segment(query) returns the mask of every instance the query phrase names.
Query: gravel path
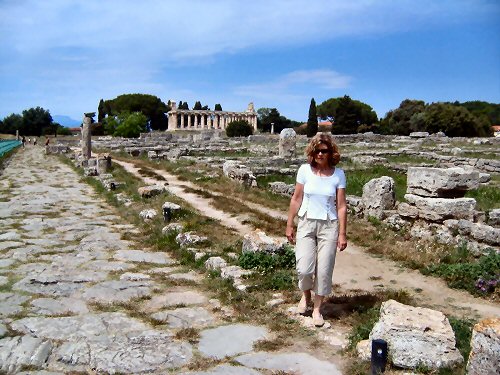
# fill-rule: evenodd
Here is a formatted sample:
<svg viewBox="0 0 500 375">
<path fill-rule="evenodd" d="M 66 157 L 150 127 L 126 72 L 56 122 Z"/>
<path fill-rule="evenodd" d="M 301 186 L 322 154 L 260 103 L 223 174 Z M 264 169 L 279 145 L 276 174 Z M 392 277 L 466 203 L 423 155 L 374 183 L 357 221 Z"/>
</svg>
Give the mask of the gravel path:
<svg viewBox="0 0 500 375">
<path fill-rule="evenodd" d="M 232 310 L 203 294 L 195 285 L 196 275 L 181 269 L 167 253 L 150 251 L 122 238 L 122 233 L 134 233 L 138 229 L 122 221 L 104 201 L 97 196 L 89 186 L 79 181 L 78 175 L 54 156 L 46 156 L 42 147 L 29 146 L 14 155 L 1 173 L 0 186 L 0 372 L 15 373 L 26 371 L 35 374 L 83 372 L 116 373 L 164 373 L 229 374 L 267 374 L 279 370 L 297 373 L 341 374 L 335 363 L 319 359 L 305 352 L 253 352 L 253 342 L 271 337 L 266 327 L 237 323 Z M 200 331 L 200 342 L 194 343 L 175 338 L 175 334 L 187 328 L 194 328 Z M 189 365 L 206 362 L 213 359 L 213 367 L 205 371 L 187 372 Z M 161 283 L 162 279 L 171 277 L 177 282 L 169 284 Z M 184 276 L 188 283 L 178 283 Z"/>
<path fill-rule="evenodd" d="M 407 290 L 421 306 L 432 308 L 454 316 L 477 319 L 500 316 L 500 304 L 487 301 L 483 299 L 474 297 L 467 292 L 449 288 L 443 280 L 435 277 L 424 276 L 420 272 L 403 267 L 392 261 L 369 254 L 360 247 L 350 243 L 345 251 L 337 254 L 333 279 L 333 283 L 339 286 L 340 291 L 347 294 L 353 291 L 370 293 L 386 288 Z M 205 215 L 221 221 L 221 223 L 237 230 L 243 235 L 251 230 L 248 225 L 234 223 L 235 219 L 223 211 L 213 207 L 208 199 L 192 194 L 196 197 L 194 206 Z M 168 181 L 170 191 L 191 202 L 191 197 L 186 198 L 183 186 L 199 189 L 199 187 L 189 182 L 178 180 L 176 176 L 161 170 L 154 170 Z M 251 208 L 276 218 L 284 219 L 283 226 L 284 230 L 287 213 L 275 210 L 256 204 L 252 203 Z M 131 162 L 117 162 L 137 176 L 152 184 L 162 182 L 151 178 L 144 178 L 137 172 L 138 168 Z M 243 202 L 247 205 L 251 202 Z"/>
</svg>

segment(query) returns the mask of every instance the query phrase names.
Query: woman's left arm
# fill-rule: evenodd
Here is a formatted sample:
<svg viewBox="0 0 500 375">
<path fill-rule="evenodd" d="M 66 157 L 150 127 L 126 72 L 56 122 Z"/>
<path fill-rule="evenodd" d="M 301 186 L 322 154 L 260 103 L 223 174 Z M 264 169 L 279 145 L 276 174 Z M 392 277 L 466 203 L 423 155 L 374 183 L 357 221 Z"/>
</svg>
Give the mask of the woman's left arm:
<svg viewBox="0 0 500 375">
<path fill-rule="evenodd" d="M 345 189 L 343 188 L 338 188 L 336 194 L 336 200 L 337 212 L 339 223 L 339 234 L 337 244 L 337 250 L 343 251 L 347 246 L 346 229 L 347 231 L 347 209 Z"/>
</svg>

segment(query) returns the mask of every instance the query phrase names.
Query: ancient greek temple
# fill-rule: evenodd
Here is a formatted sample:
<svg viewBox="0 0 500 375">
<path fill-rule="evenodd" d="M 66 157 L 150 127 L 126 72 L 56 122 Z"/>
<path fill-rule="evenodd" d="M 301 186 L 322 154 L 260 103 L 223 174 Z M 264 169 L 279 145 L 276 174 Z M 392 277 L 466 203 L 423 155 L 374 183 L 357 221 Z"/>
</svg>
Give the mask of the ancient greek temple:
<svg viewBox="0 0 500 375">
<path fill-rule="evenodd" d="M 168 118 L 168 131 L 183 130 L 208 129 L 225 129 L 228 124 L 234 121 L 246 120 L 253 127 L 255 132 L 257 129 L 257 115 L 253 103 L 249 103 L 247 110 L 243 112 L 203 110 L 181 110 L 177 108 L 176 102 L 171 101 L 171 111 L 167 112 Z"/>
</svg>

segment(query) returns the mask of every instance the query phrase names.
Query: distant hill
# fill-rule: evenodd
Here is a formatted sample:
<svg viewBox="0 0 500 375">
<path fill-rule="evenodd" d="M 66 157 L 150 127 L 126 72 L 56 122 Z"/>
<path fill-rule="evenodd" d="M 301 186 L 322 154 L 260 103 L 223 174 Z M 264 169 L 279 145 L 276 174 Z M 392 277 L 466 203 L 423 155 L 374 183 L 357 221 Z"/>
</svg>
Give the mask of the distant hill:
<svg viewBox="0 0 500 375">
<path fill-rule="evenodd" d="M 63 126 L 68 127 L 73 127 L 81 125 L 82 121 L 76 120 L 68 116 L 62 115 L 55 115 L 53 116 L 52 117 L 54 122 L 58 123 Z"/>
</svg>

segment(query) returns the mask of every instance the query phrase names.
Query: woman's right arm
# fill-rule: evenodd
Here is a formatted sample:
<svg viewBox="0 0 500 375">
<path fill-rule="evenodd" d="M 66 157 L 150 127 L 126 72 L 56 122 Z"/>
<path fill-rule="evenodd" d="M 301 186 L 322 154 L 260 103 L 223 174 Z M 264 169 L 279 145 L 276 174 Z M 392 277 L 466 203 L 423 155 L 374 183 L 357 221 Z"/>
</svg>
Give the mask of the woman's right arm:
<svg viewBox="0 0 500 375">
<path fill-rule="evenodd" d="M 291 199 L 289 208 L 287 224 L 286 229 L 286 236 L 289 242 L 293 244 L 295 243 L 294 220 L 301 205 L 303 197 L 304 189 L 304 185 L 300 183 L 296 183 L 295 189 L 293 195 Z"/>
</svg>

